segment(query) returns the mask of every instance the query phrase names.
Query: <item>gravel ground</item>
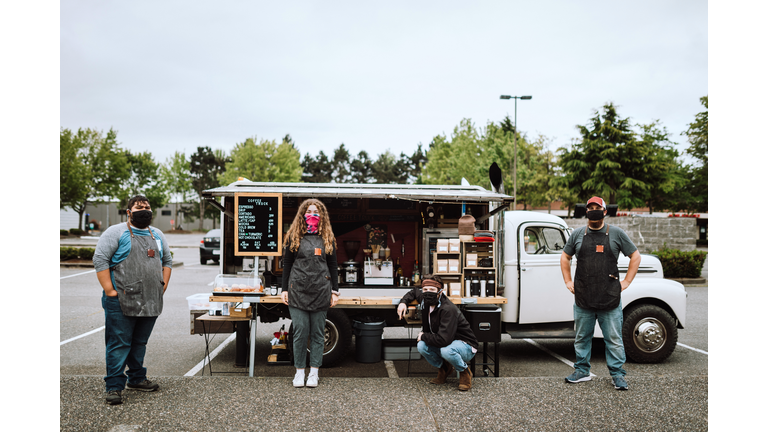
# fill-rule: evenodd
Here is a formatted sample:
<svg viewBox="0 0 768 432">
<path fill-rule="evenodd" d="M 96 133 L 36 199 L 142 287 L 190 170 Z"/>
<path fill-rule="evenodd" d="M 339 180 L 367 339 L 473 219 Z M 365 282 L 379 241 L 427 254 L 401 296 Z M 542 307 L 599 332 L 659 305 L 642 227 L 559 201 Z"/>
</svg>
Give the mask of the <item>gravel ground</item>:
<svg viewBox="0 0 768 432">
<path fill-rule="evenodd" d="M 503 431 L 619 431 L 708 430 L 708 376 L 666 377 L 637 377 L 629 380 L 630 391 L 615 391 L 608 377 L 578 384 L 565 384 L 561 378 L 477 378 L 470 392 L 458 392 L 456 378 L 450 378 L 444 386 L 430 385 L 427 378 L 322 378 L 318 388 L 291 388 L 291 378 L 193 377 L 162 377 L 155 379 L 161 386 L 159 391 L 151 393 L 125 391 L 123 405 L 109 406 L 104 403 L 103 382 L 100 376 L 63 376 L 60 380 L 60 430 L 65 431 L 246 431 L 255 430 L 316 431 Z"/>
</svg>

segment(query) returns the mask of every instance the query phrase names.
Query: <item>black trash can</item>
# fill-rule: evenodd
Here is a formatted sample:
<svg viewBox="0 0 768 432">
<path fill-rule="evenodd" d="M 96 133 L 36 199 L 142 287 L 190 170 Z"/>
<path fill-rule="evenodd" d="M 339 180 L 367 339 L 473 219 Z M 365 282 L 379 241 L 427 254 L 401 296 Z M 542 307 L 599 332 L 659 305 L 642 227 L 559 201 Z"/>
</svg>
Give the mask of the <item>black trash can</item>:
<svg viewBox="0 0 768 432">
<path fill-rule="evenodd" d="M 356 354 L 356 361 L 360 363 L 375 363 L 381 361 L 382 341 L 383 330 L 386 325 L 386 321 L 378 317 L 358 317 L 353 320 L 353 332 L 355 336 Z"/>
</svg>

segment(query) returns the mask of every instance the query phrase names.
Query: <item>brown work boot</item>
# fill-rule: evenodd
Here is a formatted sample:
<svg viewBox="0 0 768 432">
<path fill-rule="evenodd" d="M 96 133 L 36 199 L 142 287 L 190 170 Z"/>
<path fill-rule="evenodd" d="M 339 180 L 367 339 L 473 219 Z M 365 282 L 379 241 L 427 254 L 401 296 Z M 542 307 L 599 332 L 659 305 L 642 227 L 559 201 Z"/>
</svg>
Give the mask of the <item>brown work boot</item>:
<svg viewBox="0 0 768 432">
<path fill-rule="evenodd" d="M 461 391 L 466 391 L 471 389 L 472 385 L 472 373 L 468 367 L 464 371 L 459 372 L 459 385 L 458 389 Z"/>
<path fill-rule="evenodd" d="M 444 384 L 447 378 L 454 370 L 452 365 L 445 360 L 439 369 L 438 368 L 438 373 L 437 377 L 430 381 L 430 383 L 435 384 Z"/>
</svg>

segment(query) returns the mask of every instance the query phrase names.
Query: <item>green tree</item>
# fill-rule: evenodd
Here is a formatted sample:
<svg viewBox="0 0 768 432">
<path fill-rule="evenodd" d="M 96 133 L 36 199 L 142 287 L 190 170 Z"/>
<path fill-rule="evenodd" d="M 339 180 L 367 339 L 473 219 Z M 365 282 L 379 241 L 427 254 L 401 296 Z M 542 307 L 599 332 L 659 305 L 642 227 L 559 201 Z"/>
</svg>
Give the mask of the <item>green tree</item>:
<svg viewBox="0 0 768 432">
<path fill-rule="evenodd" d="M 350 181 L 354 183 L 364 184 L 371 183 L 373 178 L 372 166 L 372 162 L 367 152 L 363 150 L 359 152 L 355 158 L 350 162 Z"/>
<path fill-rule="evenodd" d="M 628 209 L 646 206 L 651 210 L 674 206 L 676 191 L 680 189 L 686 180 L 679 169 L 678 154 L 670 141 L 668 131 L 656 121 L 646 125 L 637 125 L 639 133 L 632 131 L 629 118 L 621 118 L 612 102 L 603 106 L 602 114 L 597 111 L 588 125 L 578 126 L 582 136 L 581 140 L 573 143 L 571 149 L 559 148 L 561 169 L 566 174 L 555 182 L 561 186 L 565 186 L 570 194 L 575 195 L 583 202 L 593 195 L 603 196 L 609 204 L 617 204 L 619 208 Z"/>
<path fill-rule="evenodd" d="M 343 143 L 335 150 L 332 162 L 332 181 L 336 183 L 347 183 L 351 177 L 350 154 Z"/>
<path fill-rule="evenodd" d="M 402 152 L 398 159 L 389 149 L 379 155 L 377 159 L 371 164 L 371 174 L 375 183 L 388 184 L 404 184 L 408 182 L 409 168 L 407 161 L 408 159 Z"/>
<path fill-rule="evenodd" d="M 312 157 L 309 153 L 306 153 L 301 164 L 303 171 L 303 181 L 311 183 L 327 183 L 331 182 L 333 175 L 333 163 L 323 151 L 321 150 L 316 158 Z"/>
<path fill-rule="evenodd" d="M 237 143 L 230 156 L 231 161 L 226 163 L 224 172 L 219 175 L 219 183 L 224 185 L 235 182 L 240 177 L 256 182 L 299 182 L 302 176 L 302 167 L 300 161 L 300 154 L 288 135 L 280 144 L 273 140 L 262 140 L 257 146 L 256 137 L 248 138 L 243 143 Z"/>
<path fill-rule="evenodd" d="M 619 189 L 625 181 L 621 168 L 622 150 L 635 142 L 634 134 L 630 128 L 629 118 L 619 118 L 613 103 L 606 103 L 603 108 L 603 115 L 598 110 L 588 124 L 577 126 L 581 133 L 581 141 L 574 144 L 573 148 L 569 151 L 561 148 L 560 160 L 566 174 L 565 179 L 571 192 L 585 201 L 592 195 L 600 195 L 611 204 L 617 204 Z M 642 186 L 629 179 L 631 188 L 641 188 Z M 623 209 L 628 207 L 620 204 Z M 630 204 L 629 208 L 636 207 Z"/>
<path fill-rule="evenodd" d="M 190 163 L 184 152 L 176 151 L 173 156 L 169 157 L 161 168 L 161 177 L 168 191 L 171 195 L 171 199 L 174 203 L 174 220 L 176 229 L 181 229 L 183 223 L 179 218 L 180 209 L 178 205 L 182 204 L 181 213 L 188 213 L 183 205 L 188 202 L 189 198 L 194 194 L 192 183 L 192 176 L 190 170 Z"/>
<path fill-rule="evenodd" d="M 105 202 L 120 196 L 123 182 L 129 178 L 130 172 L 124 152 L 120 149 L 117 140 L 117 131 L 111 129 L 104 135 L 99 131 L 88 129 L 78 129 L 78 133 L 72 133 L 69 129 L 61 128 L 60 136 L 60 208 L 70 207 L 79 214 L 78 229 L 82 229 L 83 217 L 87 204 L 92 203 Z"/>
<path fill-rule="evenodd" d="M 203 197 L 203 190 L 210 189 L 219 186 L 218 179 L 219 174 L 223 173 L 227 159 L 220 156 L 219 157 L 207 146 L 203 147 L 198 147 L 196 152 L 190 158 L 190 166 L 191 184 L 194 191 L 198 197 L 198 208 L 194 215 L 199 218 L 199 229 L 203 231 L 203 223 L 206 216 L 215 218 L 220 212 L 211 206 L 206 207 Z"/>
<path fill-rule="evenodd" d="M 696 164 L 687 167 L 690 180 L 686 188 L 686 192 L 688 199 L 685 206 L 688 211 L 704 212 L 708 212 L 708 95 L 699 99 L 706 110 L 697 114 L 694 122 L 689 124 L 689 128 L 682 134 L 687 136 L 690 146 L 684 151 L 696 159 Z"/>
<path fill-rule="evenodd" d="M 141 194 L 147 197 L 152 207 L 159 208 L 165 205 L 169 199 L 168 193 L 160 175 L 160 164 L 155 162 L 151 152 L 133 153 L 127 150 L 124 153 L 129 169 L 130 175 L 123 184 L 123 189 L 120 195 L 120 208 L 125 208 L 130 198 L 136 195 Z"/>
<path fill-rule="evenodd" d="M 427 161 L 422 170 L 421 179 L 425 184 L 460 184 L 463 177 L 471 184 L 479 185 L 487 189 L 491 188 L 488 170 L 494 161 L 502 168 L 505 191 L 510 194 L 513 189 L 513 170 L 514 148 L 513 141 L 514 127 L 507 118 L 498 125 L 489 121 L 485 128 L 477 129 L 470 119 L 464 119 L 455 127 L 450 139 L 442 135 L 434 136 L 426 156 Z M 518 168 L 518 202 L 530 204 L 531 198 L 527 194 L 536 178 L 538 148 L 517 132 Z"/>
<path fill-rule="evenodd" d="M 413 182 L 415 184 L 423 184 L 422 177 L 422 171 L 424 166 L 428 161 L 426 153 L 423 151 L 421 142 L 419 143 L 416 149 L 409 159 L 410 166 L 409 175 L 410 181 L 408 182 Z"/>
</svg>

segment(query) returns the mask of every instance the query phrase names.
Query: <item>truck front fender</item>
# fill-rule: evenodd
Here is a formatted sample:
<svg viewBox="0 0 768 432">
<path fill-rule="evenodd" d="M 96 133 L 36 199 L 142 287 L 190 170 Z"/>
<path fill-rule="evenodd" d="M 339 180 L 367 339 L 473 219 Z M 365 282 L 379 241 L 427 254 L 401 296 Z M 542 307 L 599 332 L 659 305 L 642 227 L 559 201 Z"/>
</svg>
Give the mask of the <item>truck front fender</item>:
<svg viewBox="0 0 768 432">
<path fill-rule="evenodd" d="M 655 304 L 668 310 L 678 322 L 678 328 L 684 328 L 686 319 L 686 310 L 687 292 L 682 284 L 671 280 L 655 278 L 635 278 L 630 286 L 622 292 L 622 304 L 624 309 L 634 304 L 641 303 Z"/>
</svg>

